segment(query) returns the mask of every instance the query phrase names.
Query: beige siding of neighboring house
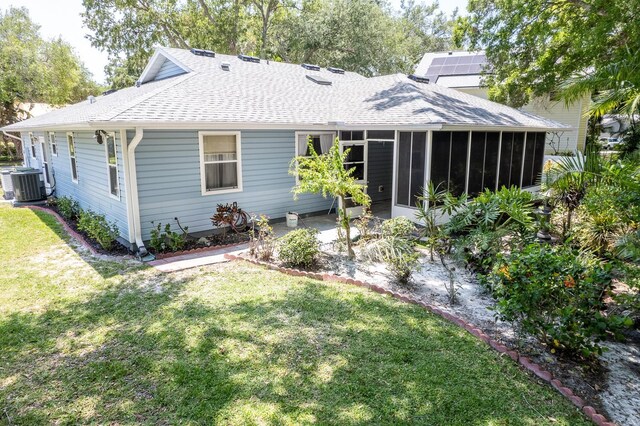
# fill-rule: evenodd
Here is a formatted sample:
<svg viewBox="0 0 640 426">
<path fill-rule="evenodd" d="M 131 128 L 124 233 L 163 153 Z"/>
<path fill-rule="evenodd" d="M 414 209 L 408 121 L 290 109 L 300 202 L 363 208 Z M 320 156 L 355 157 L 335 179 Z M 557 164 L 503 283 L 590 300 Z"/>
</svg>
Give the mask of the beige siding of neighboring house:
<svg viewBox="0 0 640 426">
<path fill-rule="evenodd" d="M 587 126 L 586 112 L 589 106 L 589 97 L 585 95 L 585 98 L 566 107 L 563 101 L 551 101 L 547 99 L 539 99 L 535 100 L 521 108 L 521 110 L 571 126 L 574 129 L 551 134 L 547 137 L 548 143 L 546 154 L 553 154 L 554 150 L 550 145 L 552 137 L 555 144 L 557 151 L 570 151 L 583 150 L 585 145 Z M 472 88 L 457 88 L 459 91 L 483 98 L 488 100 L 488 92 L 487 88 L 470 87 Z"/>
</svg>

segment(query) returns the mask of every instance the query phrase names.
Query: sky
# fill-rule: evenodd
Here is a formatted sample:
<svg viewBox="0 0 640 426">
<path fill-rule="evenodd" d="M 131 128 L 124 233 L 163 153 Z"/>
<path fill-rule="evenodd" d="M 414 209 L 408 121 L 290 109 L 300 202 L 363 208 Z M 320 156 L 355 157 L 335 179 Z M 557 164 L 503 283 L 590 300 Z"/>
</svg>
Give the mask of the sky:
<svg viewBox="0 0 640 426">
<path fill-rule="evenodd" d="M 85 36 L 89 31 L 83 26 L 80 14 L 84 9 L 82 5 L 82 0 L 1 0 L 0 8 L 5 9 L 10 5 L 29 9 L 32 20 L 40 26 L 41 35 L 45 38 L 56 38 L 60 36 L 72 45 L 97 82 L 101 83 L 105 82 L 104 68 L 107 63 L 107 54 L 92 47 L 89 41 Z M 467 0 L 440 0 L 440 9 L 450 14 L 457 6 L 461 14 L 466 10 Z M 401 0 L 390 0 L 392 7 L 399 8 Z"/>
</svg>

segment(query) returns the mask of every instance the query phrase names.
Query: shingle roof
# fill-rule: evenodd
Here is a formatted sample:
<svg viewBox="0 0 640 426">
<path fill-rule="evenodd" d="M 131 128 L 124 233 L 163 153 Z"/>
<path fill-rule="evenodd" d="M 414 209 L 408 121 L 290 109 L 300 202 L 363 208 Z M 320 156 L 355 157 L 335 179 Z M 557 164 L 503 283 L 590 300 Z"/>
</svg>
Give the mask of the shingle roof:
<svg viewBox="0 0 640 426">
<path fill-rule="evenodd" d="M 125 126 L 182 123 L 223 124 L 246 123 L 307 126 L 319 124 L 340 123 L 351 125 L 394 126 L 467 125 L 520 127 L 550 129 L 567 127 L 558 123 L 450 89 L 431 84 L 418 83 L 401 74 L 369 78 L 350 72 L 338 75 L 323 68 L 319 71 L 308 70 L 298 65 L 263 60 L 259 63 L 245 62 L 234 56 L 216 54 L 215 58 L 197 56 L 184 49 L 160 48 L 161 54 L 192 70 L 186 74 L 121 90 L 110 95 L 98 97 L 95 103 L 82 102 L 45 115 L 8 126 L 2 130 L 20 130 L 66 124 L 121 124 Z M 332 85 L 320 85 L 308 79 L 307 75 L 318 75 L 330 81 Z M 222 62 L 230 63 L 230 71 L 221 70 Z"/>
</svg>

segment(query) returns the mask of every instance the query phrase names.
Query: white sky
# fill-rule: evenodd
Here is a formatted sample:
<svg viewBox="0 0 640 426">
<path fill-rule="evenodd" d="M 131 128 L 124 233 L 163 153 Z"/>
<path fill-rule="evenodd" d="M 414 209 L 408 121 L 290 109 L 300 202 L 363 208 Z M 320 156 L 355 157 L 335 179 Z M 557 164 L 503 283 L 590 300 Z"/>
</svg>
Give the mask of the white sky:
<svg viewBox="0 0 640 426">
<path fill-rule="evenodd" d="M 103 68 L 107 63 L 107 54 L 93 48 L 85 37 L 88 30 L 83 27 L 80 14 L 83 10 L 82 0 L 0 0 L 0 8 L 6 10 L 10 5 L 18 7 L 27 7 L 34 22 L 41 26 L 40 33 L 45 38 L 54 38 L 60 36 L 72 45 L 79 56 L 98 82 L 104 83 L 105 77 Z M 449 15 L 457 6 L 461 14 L 464 14 L 468 0 L 440 0 L 440 8 Z M 401 0 L 389 0 L 392 6 L 398 8 Z"/>
</svg>

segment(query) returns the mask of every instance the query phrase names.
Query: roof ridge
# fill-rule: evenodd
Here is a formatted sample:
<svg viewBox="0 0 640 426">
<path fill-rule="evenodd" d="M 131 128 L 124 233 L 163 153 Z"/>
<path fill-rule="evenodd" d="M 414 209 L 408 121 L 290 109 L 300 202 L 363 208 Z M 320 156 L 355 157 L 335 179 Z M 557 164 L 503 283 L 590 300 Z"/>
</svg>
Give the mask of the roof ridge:
<svg viewBox="0 0 640 426">
<path fill-rule="evenodd" d="M 107 116 L 102 117 L 99 119 L 93 119 L 88 121 L 110 121 L 114 119 L 121 114 L 149 99 L 163 92 L 163 91 L 173 87 L 189 79 L 199 73 L 192 71 L 185 74 L 177 77 L 175 81 L 157 88 L 149 93 L 139 97 L 129 102 L 119 109 L 115 109 L 115 112 Z"/>
</svg>

